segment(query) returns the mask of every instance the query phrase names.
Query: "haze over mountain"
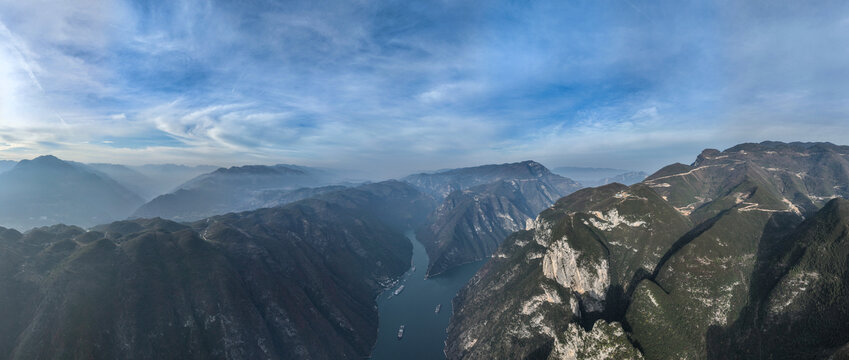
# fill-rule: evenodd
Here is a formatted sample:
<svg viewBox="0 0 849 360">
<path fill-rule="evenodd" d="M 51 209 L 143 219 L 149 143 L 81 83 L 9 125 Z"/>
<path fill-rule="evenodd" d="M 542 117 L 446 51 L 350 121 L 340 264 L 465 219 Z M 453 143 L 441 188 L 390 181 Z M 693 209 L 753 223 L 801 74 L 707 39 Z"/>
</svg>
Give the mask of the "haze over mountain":
<svg viewBox="0 0 849 360">
<path fill-rule="evenodd" d="M 610 177 L 629 172 L 633 170 L 616 169 L 612 168 L 598 168 L 588 167 L 566 166 L 552 168 L 552 172 L 575 179 L 576 181 L 593 180 Z"/>
<path fill-rule="evenodd" d="M 578 190 L 578 184 L 531 161 L 448 170 L 354 187 L 334 186 L 259 193 L 277 195 L 286 205 L 178 223 L 158 218 L 119 221 L 86 229 L 61 224 L 22 232 L 0 227 L 0 358 L 272 358 L 367 358 L 375 343 L 378 319 L 375 296 L 392 285 L 410 265 L 411 243 L 401 233 L 415 228 L 432 259 L 427 272 L 433 276 L 465 262 L 489 260 L 457 296 L 445 346 L 447 358 L 602 358 L 811 359 L 846 356 L 849 348 L 849 323 L 843 291 L 849 280 L 844 268 L 849 218 L 849 181 L 849 147 L 824 143 L 762 143 L 702 152 L 692 165 L 672 164 L 631 186 L 616 183 Z M 68 183 L 81 194 L 125 188 L 84 165 L 46 156 L 21 162 L 0 180 L 41 189 Z M 217 170 L 186 183 L 187 189 L 258 189 L 287 179 L 293 188 L 313 177 L 306 168 L 250 166 Z"/>
<path fill-rule="evenodd" d="M 158 196 L 142 206 L 133 213 L 133 217 L 160 217 L 182 221 L 196 220 L 215 215 L 281 205 L 327 191 L 338 190 L 337 187 L 325 187 L 334 182 L 335 175 L 329 171 L 299 166 L 287 165 L 264 166 L 260 165 L 248 165 L 238 167 L 220 168 L 212 172 L 198 176 L 182 184 L 173 192 Z M 302 189 L 306 187 L 317 188 L 312 190 Z"/>
<path fill-rule="evenodd" d="M 154 185 L 154 179 L 140 173 L 124 165 L 110 164 L 78 164 L 110 178 L 141 197 L 146 200 L 153 196 L 158 195 L 157 191 L 158 186 Z"/>
<path fill-rule="evenodd" d="M 445 198 L 454 191 L 466 189 L 478 185 L 486 184 L 501 180 L 522 179 L 557 178 L 557 181 L 564 181 L 562 177 L 556 176 L 541 164 L 528 160 L 522 162 L 486 165 L 455 169 L 446 169 L 431 173 L 421 173 L 405 176 L 402 180 L 411 184 L 440 200 Z"/>
<path fill-rule="evenodd" d="M 849 124 L 849 0 L 786 1 L 617 1 L 420 1 L 0 0 L 0 360 L 199 359 L 308 359 L 438 360 L 442 351 L 448 359 L 678 359 L 698 360 L 849 359 L 849 145 Z"/>
<path fill-rule="evenodd" d="M 839 244 L 846 227 L 846 200 L 831 200 L 849 195 L 849 147 L 823 143 L 783 143 L 742 144 L 723 151 L 705 150 L 692 165 L 674 164 L 660 170 L 641 183 L 630 186 L 615 184 L 579 190 L 538 215 L 531 230 L 514 232 L 456 298 L 446 349 L 447 357 L 473 359 L 493 356 L 549 358 L 637 358 L 658 359 L 701 358 L 841 358 L 849 341 L 848 316 L 836 310 L 842 302 L 844 251 Z M 788 330 L 811 325 L 817 330 Z"/>
<path fill-rule="evenodd" d="M 613 183 L 619 183 L 627 185 L 631 185 L 642 181 L 647 178 L 649 174 L 641 171 L 635 172 L 629 172 L 618 175 L 611 177 L 601 179 L 595 186 L 608 184 Z"/>
<path fill-rule="evenodd" d="M 169 164 L 156 165 L 152 164 L 137 166 L 129 166 L 114 164 L 86 164 L 91 168 L 101 172 L 138 194 L 147 201 L 155 197 L 172 191 L 185 182 L 202 174 L 210 172 L 217 168 L 213 166 L 189 166 Z"/>
<path fill-rule="evenodd" d="M 410 186 L 400 182 L 385 182 L 348 189 L 283 207 L 215 217 L 191 224 L 180 224 L 160 219 L 123 221 L 96 227 L 93 231 L 61 225 L 35 229 L 22 234 L 14 230 L 0 229 L 0 342 L 0 357 L 11 359 L 52 358 L 296 359 L 362 358 L 369 354 L 375 341 L 378 322 L 375 295 L 409 267 L 412 246 L 400 231 L 417 225 L 434 206 L 428 198 Z"/>
<path fill-rule="evenodd" d="M 432 260 L 427 273 L 433 275 L 462 264 L 487 258 L 506 235 L 525 226 L 530 218 L 562 196 L 578 188 L 578 183 L 551 173 L 539 163 L 528 161 L 515 163 L 446 170 L 431 174 L 417 174 L 406 177 L 403 181 L 416 185 L 420 190 L 429 194 L 438 202 L 444 202 L 437 212 L 429 216 L 427 226 L 418 230 L 419 239 L 428 247 Z M 133 217 L 161 217 L 181 221 L 194 220 L 221 214 L 277 206 L 327 192 L 341 190 L 341 186 L 318 186 L 331 182 L 334 176 L 328 171 L 280 164 L 273 167 L 255 165 L 216 170 L 181 185 L 174 193 L 159 196 L 134 212 Z M 441 193 L 450 193 L 449 198 L 443 199 Z M 306 185 L 318 187 L 297 188 Z"/>
<path fill-rule="evenodd" d="M 140 197 L 110 178 L 96 172 L 83 166 L 63 161 L 53 156 L 46 155 L 30 160 L 23 160 L 17 163 L 14 168 L 0 174 L 0 216 L 0 225 L 24 230 L 32 227 L 62 223 L 74 224 L 86 227 L 126 217 L 144 201 Z"/>
<path fill-rule="evenodd" d="M 629 185 L 642 181 L 649 175 L 645 172 L 619 169 L 605 168 L 569 167 L 559 167 L 553 169 L 553 172 L 563 176 L 568 177 L 580 183 L 584 186 L 598 186 L 616 182 Z"/>
<path fill-rule="evenodd" d="M 14 167 L 17 163 L 16 161 L 6 160 L 0 160 L 0 173 L 4 172 Z"/>
<path fill-rule="evenodd" d="M 463 264 L 482 260 L 490 256 L 506 236 L 515 231 L 523 229 L 536 214 L 554 203 L 557 199 L 578 189 L 579 185 L 571 180 L 552 173 L 541 164 L 533 161 L 447 170 L 429 174 L 424 173 L 409 176 L 404 179 L 443 202 L 429 217 L 427 225 L 417 230 L 417 239 L 425 245 L 430 259 L 427 275 L 435 275 Z"/>
</svg>

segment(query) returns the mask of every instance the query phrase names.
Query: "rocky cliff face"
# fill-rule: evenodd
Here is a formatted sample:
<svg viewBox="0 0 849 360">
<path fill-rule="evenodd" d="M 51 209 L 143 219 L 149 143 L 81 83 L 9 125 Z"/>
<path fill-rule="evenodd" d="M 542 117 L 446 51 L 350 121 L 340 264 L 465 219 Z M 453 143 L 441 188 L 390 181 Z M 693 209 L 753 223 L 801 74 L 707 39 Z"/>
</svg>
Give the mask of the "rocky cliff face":
<svg viewBox="0 0 849 360">
<path fill-rule="evenodd" d="M 571 289 L 585 300 L 585 307 L 590 311 L 603 309 L 602 303 L 605 299 L 605 293 L 610 285 L 609 266 L 607 259 L 603 258 L 590 259 L 582 253 L 571 247 L 567 238 L 563 238 L 551 244 L 543 257 L 542 270 L 544 276 L 555 281 L 564 288 Z M 579 266 L 579 258 L 585 261 Z"/>
<path fill-rule="evenodd" d="M 639 278 L 652 271 L 654 264 L 690 226 L 690 221 L 647 187 L 640 185 L 629 188 L 619 184 L 612 184 L 605 187 L 581 190 L 560 200 L 551 208 L 541 213 L 533 223 L 532 230 L 518 233 L 508 238 L 494 256 L 455 299 L 455 311 L 449 330 L 449 340 L 446 352 L 449 358 L 486 358 L 505 349 L 519 357 L 547 357 L 558 335 L 567 331 L 570 323 L 585 325 L 580 331 L 590 331 L 595 318 L 620 316 L 624 311 L 623 296 Z M 486 323 L 497 318 L 505 320 L 496 324 Z M 654 227 L 667 228 L 666 232 L 655 232 Z M 455 347 L 454 337 L 464 346 Z M 665 216 L 647 216 L 652 211 Z M 559 294 L 556 298 L 542 294 Z"/>
<path fill-rule="evenodd" d="M 648 359 L 717 358 L 765 356 L 769 358 L 816 358 L 831 354 L 849 341 L 849 334 L 835 321 L 824 340 L 814 336 L 802 336 L 798 344 L 805 349 L 783 353 L 775 349 L 788 349 L 790 345 L 768 348 L 767 333 L 791 336 L 793 324 L 800 324 L 817 308 L 833 304 L 845 278 L 838 268 L 845 258 L 838 255 L 829 261 L 799 260 L 819 249 L 834 249 L 843 221 L 828 221 L 818 233 L 830 233 L 834 236 L 790 235 L 805 217 L 827 218 L 833 204 L 816 213 L 830 198 L 846 196 L 849 148 L 825 144 L 794 144 L 768 143 L 740 145 L 722 152 L 705 150 L 693 165 L 674 165 L 664 168 L 641 183 L 628 187 L 617 184 L 582 190 L 564 198 L 537 217 L 532 230 L 519 232 L 509 237 L 490 260 L 457 297 L 445 351 L 449 358 L 487 358 L 495 354 L 508 354 L 508 358 L 602 358 L 610 354 L 638 354 Z M 834 281 L 820 284 L 823 296 L 800 297 L 799 308 L 793 308 L 800 288 L 817 283 L 825 272 Z M 800 245 L 799 236 L 811 245 Z"/>
<path fill-rule="evenodd" d="M 479 175 L 467 168 L 438 174 L 436 179 L 424 180 L 424 174 L 414 178 L 420 183 L 441 184 L 428 191 L 436 192 L 446 186 L 450 189 L 459 188 L 450 192 L 439 207 L 428 217 L 428 225 L 417 230 L 417 238 L 426 246 L 430 259 L 427 275 L 435 275 L 462 264 L 483 260 L 490 256 L 511 232 L 526 229 L 538 212 L 546 208 L 559 198 L 579 188 L 575 182 L 551 173 L 539 163 L 528 162 L 515 164 L 495 165 L 472 169 L 483 172 Z M 463 189 L 466 184 L 493 178 L 492 174 L 507 178 Z M 442 182 L 436 181 L 455 173 L 464 175 L 458 179 Z"/>
<path fill-rule="evenodd" d="M 583 359 L 643 359 L 642 355 L 630 342 L 620 323 L 609 323 L 600 319 L 589 333 L 574 323 L 570 324 L 566 332 L 557 335 L 549 358 L 570 360 Z"/>
<path fill-rule="evenodd" d="M 408 240 L 395 229 L 409 226 L 410 220 L 433 209 L 429 199 L 405 183 L 391 182 L 366 186 L 276 208 L 209 218 L 189 225 L 159 219 L 124 221 L 97 227 L 91 231 L 65 226 L 35 229 L 23 234 L 13 230 L 0 229 L 0 318 L 0 358 L 17 359 L 49 358 L 198 359 L 350 359 L 367 357 L 376 339 L 377 319 L 375 296 L 393 279 L 408 269 L 412 249 Z"/>
</svg>

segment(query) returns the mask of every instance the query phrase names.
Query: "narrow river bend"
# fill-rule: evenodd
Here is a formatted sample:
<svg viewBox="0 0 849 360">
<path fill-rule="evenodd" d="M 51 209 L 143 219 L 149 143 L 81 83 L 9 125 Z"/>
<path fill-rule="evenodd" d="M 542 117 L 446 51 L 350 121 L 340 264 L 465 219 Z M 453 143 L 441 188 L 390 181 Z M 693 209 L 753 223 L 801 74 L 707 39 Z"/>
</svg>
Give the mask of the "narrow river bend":
<svg viewBox="0 0 849 360">
<path fill-rule="evenodd" d="M 411 240 L 413 247 L 412 267 L 402 277 L 395 287 L 382 293 L 377 299 L 379 315 L 378 337 L 372 357 L 376 360 L 413 359 L 444 359 L 443 348 L 450 316 L 452 312 L 452 299 L 459 290 L 478 270 L 483 265 L 483 261 L 465 265 L 426 280 L 424 278 L 428 262 L 428 257 L 424 248 L 417 240 L 413 231 L 404 234 Z M 399 341 L 397 335 L 400 324 L 405 326 L 404 337 Z M 398 296 L 392 294 L 400 285 L 405 285 L 403 290 Z M 442 304 L 439 314 L 434 312 L 436 306 Z"/>
</svg>

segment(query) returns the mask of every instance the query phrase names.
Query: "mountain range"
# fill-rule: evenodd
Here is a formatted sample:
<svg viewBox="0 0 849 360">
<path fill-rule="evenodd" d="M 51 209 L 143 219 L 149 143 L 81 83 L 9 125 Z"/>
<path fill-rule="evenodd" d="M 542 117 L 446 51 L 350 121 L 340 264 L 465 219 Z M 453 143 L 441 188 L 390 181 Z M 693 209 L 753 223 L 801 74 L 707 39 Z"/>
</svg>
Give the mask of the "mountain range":
<svg viewBox="0 0 849 360">
<path fill-rule="evenodd" d="M 507 234 L 524 227 L 535 214 L 554 203 L 556 199 L 580 187 L 576 182 L 552 173 L 538 162 L 525 162 L 446 170 L 431 174 L 423 173 L 401 179 L 429 196 L 437 203 L 442 203 L 435 212 L 421 219 L 428 221 L 416 231 L 420 240 L 427 248 L 432 260 L 428 270 L 428 275 L 435 275 L 457 266 L 487 258 Z M 192 221 L 215 215 L 276 206 L 346 188 L 342 185 L 324 185 L 334 181 L 333 175 L 326 171 L 288 165 L 271 166 L 248 166 L 220 169 L 187 182 L 172 193 L 160 196 L 140 207 L 132 217 L 161 217 L 178 221 Z"/>
<path fill-rule="evenodd" d="M 332 184 L 334 180 L 331 174 L 323 170 L 291 165 L 278 165 L 272 166 L 251 165 L 239 167 L 220 168 L 212 172 L 201 175 L 182 184 L 173 192 L 155 198 L 142 206 L 133 213 L 133 217 L 160 217 L 180 221 L 192 221 L 215 215 L 281 205 L 290 200 L 297 200 L 318 194 L 323 191 L 337 189 L 324 187 Z M 322 189 L 305 191 L 305 187 Z"/>
<path fill-rule="evenodd" d="M 616 182 L 627 185 L 631 185 L 639 182 L 645 179 L 649 174 L 642 171 L 638 171 L 608 168 L 600 168 L 565 166 L 557 167 L 552 170 L 555 173 L 574 180 L 580 183 L 584 187 L 605 185 Z"/>
<path fill-rule="evenodd" d="M 51 224 L 66 223 L 88 226 L 125 218 L 144 202 L 139 196 L 112 179 L 84 166 L 64 161 L 52 156 L 43 156 L 30 160 L 22 160 L 11 169 L 0 174 L 0 203 L 7 205 L 0 208 L 0 225 L 23 229 Z"/>
<path fill-rule="evenodd" d="M 457 296 L 445 350 L 449 359 L 491 358 L 492 354 L 510 358 L 571 358 L 724 359 L 733 358 L 809 359 L 845 356 L 849 337 L 848 316 L 841 312 L 845 265 L 846 200 L 849 177 L 849 148 L 825 143 L 768 143 L 742 144 L 723 151 L 705 150 L 692 165 L 672 164 L 632 186 L 617 184 L 580 190 L 564 198 L 537 216 L 531 229 L 513 233 Z"/>
<path fill-rule="evenodd" d="M 214 171 L 217 167 L 209 166 L 189 166 L 168 164 L 156 165 L 129 166 L 114 164 L 107 164 L 97 163 L 95 164 L 86 164 L 86 166 L 107 176 L 118 182 L 148 201 L 155 197 L 172 191 L 185 182 L 202 174 Z"/>
<path fill-rule="evenodd" d="M 456 296 L 444 350 L 449 359 L 510 358 L 535 359 L 836 359 L 849 357 L 849 272 L 849 200 L 849 147 L 823 143 L 745 143 L 722 151 L 706 149 L 690 164 L 671 164 L 634 184 L 611 183 L 589 188 L 531 161 L 422 173 L 379 183 L 332 185 L 333 175 L 321 170 L 287 165 L 222 168 L 185 182 L 176 192 L 158 198 L 139 209 L 174 210 L 183 223 L 157 217 L 124 219 L 144 201 L 111 176 L 132 175 L 136 167 L 98 166 L 63 161 L 51 156 L 22 161 L 0 175 L 0 200 L 17 206 L 0 214 L 0 221 L 28 231 L 0 228 L 0 356 L 5 358 L 344 359 L 369 357 L 377 337 L 377 295 L 391 287 L 410 266 L 412 244 L 402 233 L 414 229 L 430 258 L 426 275 L 435 276 L 467 262 L 487 262 Z M 40 226 L 62 221 L 90 228 L 65 225 Z"/>
<path fill-rule="evenodd" d="M 417 174 L 404 179 L 439 200 L 446 194 L 438 208 L 429 216 L 427 224 L 416 231 L 417 239 L 426 247 L 430 260 L 426 274 L 433 276 L 460 265 L 488 258 L 506 236 L 515 231 L 524 229 L 538 212 L 553 204 L 557 199 L 578 189 L 580 185 L 569 179 L 552 173 L 541 164 L 531 161 L 449 170 L 433 174 Z"/>
<path fill-rule="evenodd" d="M 0 209 L 0 225 L 23 229 L 60 223 L 68 223 L 86 227 L 130 216 L 145 200 L 170 190 L 190 179 L 216 168 L 205 166 L 159 165 L 128 166 L 113 164 L 87 164 L 59 159 L 49 154 L 30 160 L 0 162 L 0 187 L 0 199 L 18 206 Z"/>
<path fill-rule="evenodd" d="M 197 178 L 183 186 L 186 190 L 243 188 L 288 205 L 210 217 L 195 222 L 179 223 L 159 218 L 126 220 L 86 229 L 64 225 L 35 228 L 23 233 L 9 229 L 0 229 L 4 257 L 0 285 L 4 322 L 0 334 L 0 352 L 11 358 L 99 357 L 142 358 L 164 354 L 177 358 L 359 358 L 369 354 L 376 338 L 377 315 L 374 297 L 410 266 L 411 245 L 401 232 L 428 226 L 441 199 L 406 182 L 392 181 L 351 187 L 333 186 L 289 190 L 267 189 L 281 178 L 294 177 L 291 188 L 313 180 L 304 170 L 276 167 L 243 167 L 220 170 Z M 506 187 L 516 187 L 510 201 L 521 205 L 522 216 L 546 205 L 577 184 L 554 174 L 535 162 L 483 167 L 486 176 L 476 176 L 473 169 L 458 169 L 462 181 L 451 179 L 452 171 L 439 177 L 453 184 L 462 184 L 453 196 L 463 196 L 466 189 L 498 200 Z M 86 166 L 49 157 L 37 161 L 82 172 Z M 101 178 L 103 167 L 86 173 Z M 504 233 L 511 223 L 492 230 Z M 499 218 L 500 210 L 485 216 Z"/>
<path fill-rule="evenodd" d="M 411 184 L 439 200 L 445 199 L 454 191 L 467 189 L 477 185 L 487 184 L 502 180 L 549 178 L 555 176 L 542 165 L 533 161 L 523 161 L 524 162 L 487 165 L 455 169 L 442 170 L 438 172 L 413 174 L 403 178 L 402 180 Z"/>
<path fill-rule="evenodd" d="M 193 359 L 217 359 L 296 358 L 323 359 L 361 358 L 368 356 L 375 341 L 378 322 L 375 296 L 410 266 L 411 244 L 399 231 L 415 225 L 434 207 L 430 199 L 405 183 L 385 182 L 348 189 L 281 207 L 209 218 L 195 223 L 182 224 L 160 219 L 121 221 L 85 230 L 77 227 L 60 225 L 33 229 L 25 233 L 0 228 L 0 357 L 12 359 L 52 358 Z"/>
</svg>

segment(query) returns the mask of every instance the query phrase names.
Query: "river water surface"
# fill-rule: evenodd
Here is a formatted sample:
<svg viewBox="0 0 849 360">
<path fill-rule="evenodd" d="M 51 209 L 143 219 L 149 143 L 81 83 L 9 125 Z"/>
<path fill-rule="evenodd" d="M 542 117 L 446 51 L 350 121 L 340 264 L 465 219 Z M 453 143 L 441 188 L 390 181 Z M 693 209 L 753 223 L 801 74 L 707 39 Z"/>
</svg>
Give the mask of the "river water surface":
<svg viewBox="0 0 849 360">
<path fill-rule="evenodd" d="M 424 279 L 428 262 L 428 257 L 423 246 L 417 241 L 413 232 L 409 232 L 405 235 L 411 240 L 413 247 L 412 267 L 402 277 L 397 285 L 381 294 L 377 299 L 379 315 L 378 337 L 372 357 L 376 360 L 413 359 L 444 359 L 443 349 L 446 336 L 446 330 L 452 310 L 452 299 L 462 286 L 466 284 L 484 263 L 483 261 L 465 265 L 429 279 Z M 402 340 L 397 338 L 398 329 L 401 324 L 406 325 Z M 405 286 L 402 292 L 396 296 L 392 293 L 401 285 Z M 441 312 L 434 313 L 435 307 L 441 303 Z"/>
</svg>

